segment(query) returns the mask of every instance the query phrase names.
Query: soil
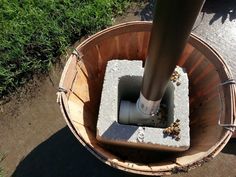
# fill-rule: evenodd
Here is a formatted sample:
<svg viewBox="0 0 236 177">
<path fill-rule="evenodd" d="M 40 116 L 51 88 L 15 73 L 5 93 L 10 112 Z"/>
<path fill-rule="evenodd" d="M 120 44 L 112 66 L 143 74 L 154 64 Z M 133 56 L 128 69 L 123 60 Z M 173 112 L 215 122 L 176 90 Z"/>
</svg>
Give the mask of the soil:
<svg viewBox="0 0 236 177">
<path fill-rule="evenodd" d="M 4 170 L 7 176 L 13 173 L 17 166 L 19 162 L 37 146 L 56 132 L 66 126 L 61 116 L 58 105 L 56 103 L 56 90 L 55 86 L 57 86 L 61 71 L 60 67 L 57 66 L 51 71 L 50 76 L 41 76 L 30 81 L 24 88 L 20 88 L 16 93 L 10 97 L 10 101 L 0 106 L 0 152 L 3 157 L 3 159 L 0 164 Z"/>
<path fill-rule="evenodd" d="M 56 64 L 49 74 L 36 77 L 27 83 L 25 87 L 21 88 L 14 94 L 0 102 L 0 166 L 4 171 L 4 176 L 25 177 L 49 177 L 90 176 L 140 176 L 120 171 L 107 166 L 98 160 L 79 143 L 68 129 L 56 102 L 56 93 L 64 62 L 60 64 Z M 236 39 L 230 37 L 230 31 L 235 31 L 236 27 L 235 18 L 231 21 L 227 19 L 224 25 L 216 20 L 212 22 L 214 28 L 222 29 L 227 31 L 223 33 L 218 30 L 212 28 L 208 21 L 214 18 L 213 13 L 223 13 L 226 11 L 206 11 L 205 7 L 205 19 L 201 21 L 200 16 L 196 23 L 200 22 L 194 32 L 198 34 L 218 49 L 221 47 L 220 42 L 224 44 L 222 52 L 220 52 L 227 61 L 234 72 L 233 75 L 236 76 L 236 62 L 232 60 L 235 55 L 235 51 L 229 51 L 236 43 Z M 230 141 L 218 156 L 203 166 L 184 174 L 173 176 L 192 177 L 196 177 L 200 176 L 205 177 L 224 177 L 222 176 L 232 177 L 236 177 L 236 169 L 234 168 L 236 163 L 236 139 L 231 139 Z M 151 20 L 152 16 L 153 0 L 143 6 L 133 6 L 129 12 L 124 16 L 116 18 L 115 24 L 132 20 Z M 225 5 L 217 5 L 213 8 L 226 9 Z M 207 36 L 213 32 L 212 38 Z M 232 4 L 235 13 L 235 5 Z M 203 33 L 203 29 L 209 29 Z M 213 37 L 218 35 L 217 40 Z M 229 41 L 225 41 L 228 37 Z"/>
</svg>

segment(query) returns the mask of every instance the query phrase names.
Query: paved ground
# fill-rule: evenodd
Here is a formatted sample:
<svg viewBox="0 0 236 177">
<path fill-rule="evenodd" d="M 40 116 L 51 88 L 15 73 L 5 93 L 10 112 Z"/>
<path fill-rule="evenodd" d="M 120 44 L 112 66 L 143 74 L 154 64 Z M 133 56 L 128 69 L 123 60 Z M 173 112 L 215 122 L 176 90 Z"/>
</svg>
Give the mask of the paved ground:
<svg viewBox="0 0 236 177">
<path fill-rule="evenodd" d="M 78 176 L 95 177 L 122 176 L 133 177 L 138 175 L 125 173 L 107 166 L 102 163 L 81 146 L 66 126 L 55 100 L 56 100 L 56 94 L 55 85 L 57 87 L 62 67 L 58 66 L 51 72 L 50 77 L 44 77 L 29 84 L 30 86 L 15 97 L 14 100 L 0 107 L 0 166 L 2 166 L 6 174 L 5 176 L 24 177 L 74 177 Z M 218 50 L 230 66 L 234 74 L 234 79 L 236 76 L 236 61 L 233 60 L 236 55 L 236 0 L 218 1 L 208 1 L 196 22 L 193 32 L 200 36 Z M 220 154 L 213 160 L 203 166 L 193 170 L 186 174 L 177 175 L 177 176 L 190 177 L 236 177 L 236 139 L 230 141 Z M 152 16 L 151 9 L 153 5 L 152 0 L 141 10 L 133 9 L 124 17 L 117 18 L 118 22 L 134 20 L 151 20 Z"/>
</svg>

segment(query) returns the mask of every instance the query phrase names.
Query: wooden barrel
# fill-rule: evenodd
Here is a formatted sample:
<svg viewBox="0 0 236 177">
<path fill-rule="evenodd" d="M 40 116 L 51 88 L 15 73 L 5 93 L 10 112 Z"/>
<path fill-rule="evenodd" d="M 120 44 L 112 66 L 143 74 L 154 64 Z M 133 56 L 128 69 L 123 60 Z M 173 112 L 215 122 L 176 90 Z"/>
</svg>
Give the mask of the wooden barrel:
<svg viewBox="0 0 236 177">
<path fill-rule="evenodd" d="M 76 49 L 69 57 L 61 77 L 58 95 L 58 99 L 61 110 L 68 125 L 75 136 L 90 152 L 103 162 L 115 168 L 134 173 L 149 175 L 167 175 L 191 169 L 202 164 L 217 155 L 226 144 L 232 135 L 232 130 L 226 125 L 232 125 L 236 123 L 235 116 L 235 86 L 232 81 L 232 76 L 229 69 L 220 55 L 202 40 L 195 35 L 191 35 L 179 62 L 178 65 L 185 68 L 189 77 L 190 90 L 189 94 L 190 98 L 190 129 L 191 145 L 190 149 L 184 152 L 174 153 L 135 149 L 123 147 L 110 146 L 102 144 L 96 140 L 96 127 L 103 81 L 107 61 L 114 59 L 145 60 L 147 53 L 150 32 L 152 24 L 149 22 L 141 22 L 137 21 L 116 25 L 102 31 L 90 37 L 76 47 Z"/>
</svg>

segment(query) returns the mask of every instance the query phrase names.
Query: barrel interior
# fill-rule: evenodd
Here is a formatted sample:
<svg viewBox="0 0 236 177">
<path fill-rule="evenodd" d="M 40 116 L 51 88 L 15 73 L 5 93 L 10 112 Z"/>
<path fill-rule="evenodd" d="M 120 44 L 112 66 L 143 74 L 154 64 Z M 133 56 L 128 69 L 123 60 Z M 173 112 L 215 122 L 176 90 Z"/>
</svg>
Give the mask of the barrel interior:
<svg viewBox="0 0 236 177">
<path fill-rule="evenodd" d="M 96 140 L 96 127 L 103 81 L 107 61 L 114 59 L 142 60 L 144 63 L 147 53 L 148 43 L 150 35 L 151 23 L 140 23 L 142 24 L 115 27 L 102 33 L 98 33 L 78 46 L 77 49 L 82 56 L 78 59 L 75 55 L 71 55 L 67 63 L 67 68 L 64 72 L 64 77 L 61 82 L 61 86 L 69 90 L 64 99 L 67 105 L 70 126 L 77 135 L 80 141 L 91 151 L 104 162 L 121 169 L 130 169 L 130 171 L 141 173 L 141 170 L 145 174 L 152 171 L 166 172 L 174 167 L 187 166 L 210 156 L 216 146 L 224 142 L 220 141 L 227 135 L 227 131 L 218 125 L 218 118 L 223 122 L 231 122 L 232 113 L 230 103 L 223 101 L 230 98 L 230 86 L 220 86 L 221 83 L 228 79 L 227 73 L 223 72 L 219 72 L 222 68 L 222 63 L 215 59 L 218 56 L 205 47 L 192 35 L 182 55 L 178 65 L 185 68 L 189 76 L 190 118 L 190 128 L 191 146 L 188 151 L 177 153 L 170 153 L 146 150 L 134 149 L 112 146 L 101 144 Z"/>
</svg>

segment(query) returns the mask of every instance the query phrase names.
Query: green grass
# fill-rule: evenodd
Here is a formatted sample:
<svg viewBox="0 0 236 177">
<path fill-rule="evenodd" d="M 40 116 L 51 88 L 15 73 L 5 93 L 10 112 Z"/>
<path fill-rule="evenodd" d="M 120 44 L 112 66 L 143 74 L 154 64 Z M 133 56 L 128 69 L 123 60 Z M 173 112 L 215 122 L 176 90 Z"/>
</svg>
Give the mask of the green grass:
<svg viewBox="0 0 236 177">
<path fill-rule="evenodd" d="M 15 90 L 18 87 L 23 84 L 35 74 L 47 72 L 53 64 L 63 52 L 69 46 L 79 39 L 83 35 L 97 32 L 107 26 L 112 24 L 112 19 L 117 15 L 122 14 L 123 10 L 127 8 L 130 0 L 47 0 L 0 0 L 0 75 L 0 98 L 4 95 Z"/>
<path fill-rule="evenodd" d="M 3 177 L 3 171 L 0 167 L 0 177 Z"/>
</svg>

